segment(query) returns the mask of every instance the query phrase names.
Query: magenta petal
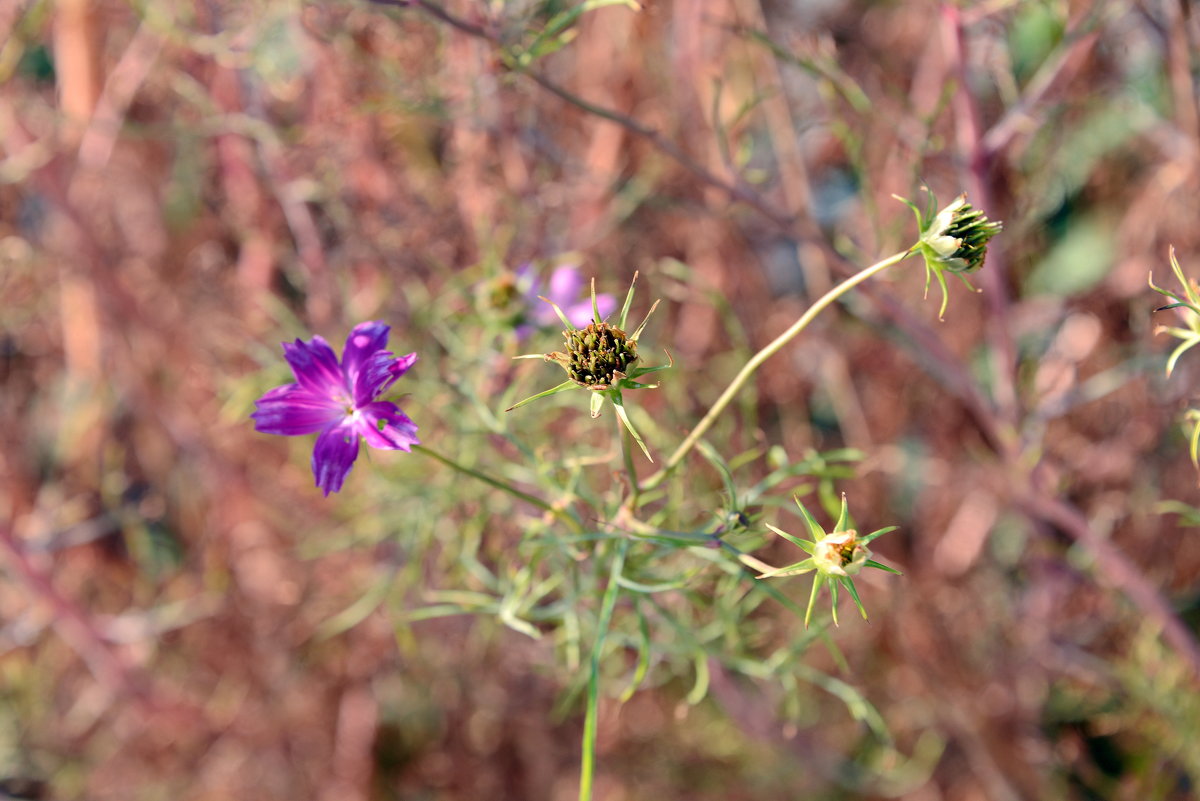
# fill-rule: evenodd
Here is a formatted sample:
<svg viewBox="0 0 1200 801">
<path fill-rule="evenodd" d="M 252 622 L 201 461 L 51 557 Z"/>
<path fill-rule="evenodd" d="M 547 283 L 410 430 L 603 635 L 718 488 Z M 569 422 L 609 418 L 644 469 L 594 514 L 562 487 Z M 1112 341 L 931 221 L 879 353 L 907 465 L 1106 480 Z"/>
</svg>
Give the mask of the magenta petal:
<svg viewBox="0 0 1200 801">
<path fill-rule="evenodd" d="M 363 364 L 355 386 L 355 407 L 360 408 L 374 400 L 385 391 L 417 361 L 417 355 L 413 353 L 397 358 L 392 357 L 391 352 L 381 351 L 373 355 Z"/>
<path fill-rule="evenodd" d="M 376 353 L 385 350 L 390 330 L 389 326 L 379 321 L 369 321 L 357 325 L 348 335 L 342 361 L 343 368 L 349 387 L 356 387 L 361 370 L 364 364 Z"/>
<path fill-rule="evenodd" d="M 325 495 L 339 491 L 357 456 L 359 448 L 359 433 L 353 423 L 347 422 L 329 427 L 317 437 L 312 459 L 312 468 L 317 486 L 323 489 Z"/>
<path fill-rule="evenodd" d="M 586 288 L 578 267 L 573 265 L 564 265 L 556 268 L 551 275 L 547 295 L 549 299 L 561 306 L 565 306 L 574 302 L 582 290 Z"/>
<path fill-rule="evenodd" d="M 564 311 L 569 321 L 577 328 L 584 328 L 593 321 L 593 312 L 590 295 L 587 300 L 579 302 L 567 307 Z M 616 302 L 610 295 L 597 295 L 597 305 L 601 320 L 608 317 L 616 308 Z"/>
<path fill-rule="evenodd" d="M 311 343 L 298 339 L 293 343 L 283 343 L 285 357 L 291 366 L 299 384 L 314 395 L 349 402 L 349 392 L 342 369 L 333 350 L 321 336 L 314 336 Z"/>
<path fill-rule="evenodd" d="M 359 419 L 357 427 L 369 446 L 381 449 L 410 451 L 412 446 L 420 442 L 416 436 L 417 426 L 394 403 L 381 401 L 368 404 L 358 409 Z"/>
<path fill-rule="evenodd" d="M 256 401 L 256 411 L 251 415 L 255 422 L 256 431 L 279 435 L 303 435 L 322 430 L 346 414 L 345 407 L 328 398 L 314 395 L 299 384 L 289 384 L 272 389 Z"/>
</svg>

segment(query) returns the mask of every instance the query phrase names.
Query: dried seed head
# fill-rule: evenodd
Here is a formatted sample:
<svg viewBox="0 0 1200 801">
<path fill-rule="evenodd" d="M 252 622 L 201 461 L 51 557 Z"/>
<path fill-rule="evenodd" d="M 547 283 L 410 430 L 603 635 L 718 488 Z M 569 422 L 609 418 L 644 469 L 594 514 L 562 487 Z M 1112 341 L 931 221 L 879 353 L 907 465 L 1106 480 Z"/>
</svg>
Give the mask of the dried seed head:
<svg viewBox="0 0 1200 801">
<path fill-rule="evenodd" d="M 615 382 L 625 376 L 638 359 L 636 342 L 628 338 L 623 330 L 603 322 L 594 322 L 585 328 L 572 331 L 564 331 L 566 353 L 552 355 L 566 370 L 570 379 L 577 384 L 588 389 L 607 389 Z"/>
</svg>

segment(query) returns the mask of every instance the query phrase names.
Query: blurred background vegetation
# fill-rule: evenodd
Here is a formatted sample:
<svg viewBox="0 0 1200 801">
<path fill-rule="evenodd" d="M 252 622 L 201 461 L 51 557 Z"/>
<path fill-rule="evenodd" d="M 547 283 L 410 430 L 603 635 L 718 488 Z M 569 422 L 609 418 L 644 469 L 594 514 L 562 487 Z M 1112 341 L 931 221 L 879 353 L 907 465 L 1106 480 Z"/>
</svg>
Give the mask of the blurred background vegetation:
<svg viewBox="0 0 1200 801">
<path fill-rule="evenodd" d="M 426 444 L 526 487 L 579 475 L 620 486 L 611 416 L 591 422 L 574 393 L 504 416 L 499 410 L 561 378 L 552 367 L 509 357 L 559 347 L 553 330 L 518 343 L 492 289 L 516 266 L 575 263 L 615 295 L 641 270 L 636 319 L 661 296 L 643 351 L 675 356 L 661 391 L 638 393 L 635 417 L 655 453 L 669 452 L 752 352 L 783 330 L 833 281 L 913 241 L 911 214 L 891 197 L 929 184 L 945 202 L 961 191 L 1004 226 L 978 279 L 984 293 L 956 292 L 941 324 L 916 262 L 894 268 L 774 358 L 711 437 L 748 485 L 816 453 L 853 447 L 865 457 L 823 494 L 846 491 L 864 530 L 900 524 L 876 549 L 906 576 L 862 579 L 870 626 L 843 607 L 843 625 L 770 681 L 755 681 L 755 652 L 809 642 L 793 611 L 767 599 L 748 612 L 748 652 L 729 664 L 692 647 L 707 623 L 667 630 L 639 691 L 622 698 L 639 652 L 616 638 L 599 713 L 597 799 L 1188 799 L 1200 784 L 1200 541 L 1169 502 L 1196 503 L 1197 481 L 1180 422 L 1199 368 L 1186 356 L 1169 382 L 1150 274 L 1168 286 L 1167 245 L 1200 276 L 1200 123 L 1196 77 L 1200 26 L 1187 2 L 660 0 L 635 8 L 557 0 L 385 3 L 282 0 L 14 0 L 0 5 L 0 686 L 0 789 L 16 797 L 66 799 L 574 799 L 582 724 L 579 665 L 588 641 L 561 618 L 552 635 L 522 601 L 561 566 L 544 552 L 549 520 L 418 455 L 374 452 L 360 459 L 341 496 L 322 499 L 307 466 L 312 441 L 256 435 L 248 416 L 256 396 L 289 378 L 278 342 L 319 333 L 336 344 L 360 320 L 387 320 L 395 352 L 422 356 L 398 389 Z M 723 478 L 699 453 L 668 496 L 683 528 L 710 525 Z M 719 600 L 680 587 L 636 602 L 665 622 Z M 758 513 L 820 483 L 796 478 L 750 508 L 765 559 L 781 565 L 795 554 L 759 534 Z M 800 520 L 773 506 L 766 518 L 797 532 Z M 808 580 L 773 585 L 803 603 Z"/>
</svg>

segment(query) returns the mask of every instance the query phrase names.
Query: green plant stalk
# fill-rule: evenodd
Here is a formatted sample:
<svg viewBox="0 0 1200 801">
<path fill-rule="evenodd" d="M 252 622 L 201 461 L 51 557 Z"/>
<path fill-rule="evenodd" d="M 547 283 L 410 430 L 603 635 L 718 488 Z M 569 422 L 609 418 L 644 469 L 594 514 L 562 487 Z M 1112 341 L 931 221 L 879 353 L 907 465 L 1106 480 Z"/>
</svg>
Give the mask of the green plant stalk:
<svg viewBox="0 0 1200 801">
<path fill-rule="evenodd" d="M 583 733 L 579 800 L 591 801 L 595 764 L 595 748 L 598 708 L 601 654 L 619 591 L 619 582 L 629 544 L 629 540 L 622 540 L 619 544 L 611 569 L 597 624 L 597 633 L 591 656 L 587 698 L 587 707 Z"/>
<path fill-rule="evenodd" d="M 582 533 L 583 529 L 577 520 L 564 509 L 556 507 L 541 499 L 520 490 L 505 482 L 460 464 L 449 458 L 438 453 L 423 445 L 413 445 L 412 450 L 426 455 L 459 472 L 509 494 L 516 498 L 546 511 L 567 525 L 575 534 Z"/>
<path fill-rule="evenodd" d="M 854 287 L 911 255 L 915 251 L 915 247 L 897 253 L 862 270 L 831 289 L 814 303 L 793 325 L 754 355 L 750 359 L 687 437 L 667 460 L 662 468 L 646 480 L 638 489 L 643 492 L 657 487 L 694 447 L 703 435 L 709 430 L 737 393 L 763 363 L 804 330 L 818 314 Z"/>
</svg>

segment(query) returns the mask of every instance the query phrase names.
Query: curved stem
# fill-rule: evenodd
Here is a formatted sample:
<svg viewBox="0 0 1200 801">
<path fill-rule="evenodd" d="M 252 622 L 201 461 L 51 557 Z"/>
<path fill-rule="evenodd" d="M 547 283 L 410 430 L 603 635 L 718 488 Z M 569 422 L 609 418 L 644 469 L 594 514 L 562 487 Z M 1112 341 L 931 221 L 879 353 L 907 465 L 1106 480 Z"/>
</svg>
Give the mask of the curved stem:
<svg viewBox="0 0 1200 801">
<path fill-rule="evenodd" d="M 909 249 L 890 256 L 862 270 L 831 289 L 820 298 L 789 328 L 750 359 L 701 420 L 665 463 L 663 467 L 641 485 L 640 490 L 644 491 L 658 486 L 691 450 L 715 422 L 737 393 L 747 382 L 759 366 L 807 327 L 818 314 L 851 289 L 892 265 L 901 261 L 914 251 Z"/>
<path fill-rule="evenodd" d="M 524 492 L 501 480 L 467 467 L 423 445 L 412 445 L 412 451 L 424 454 L 461 473 L 476 479 L 486 484 L 509 494 L 518 499 L 544 510 L 563 522 L 575 533 L 580 533 L 582 528 L 577 520 L 565 510 L 557 507 L 537 497 Z"/>
</svg>

